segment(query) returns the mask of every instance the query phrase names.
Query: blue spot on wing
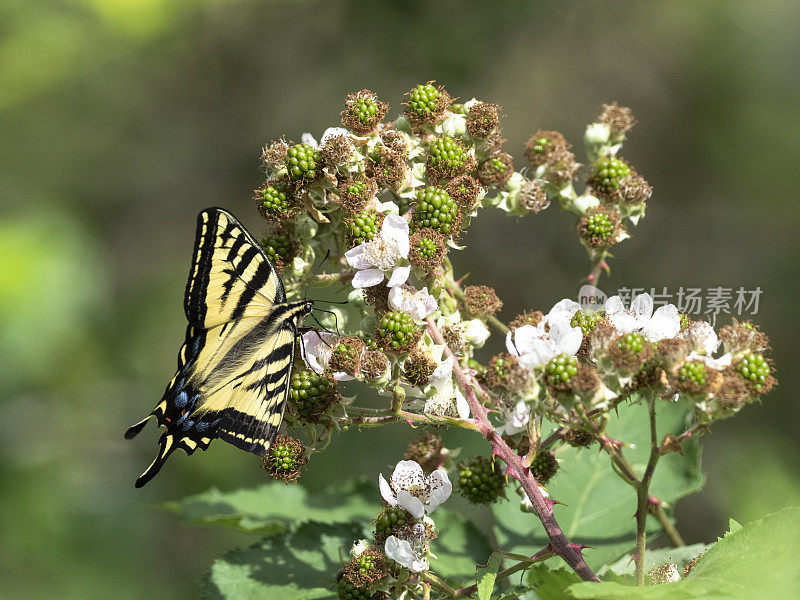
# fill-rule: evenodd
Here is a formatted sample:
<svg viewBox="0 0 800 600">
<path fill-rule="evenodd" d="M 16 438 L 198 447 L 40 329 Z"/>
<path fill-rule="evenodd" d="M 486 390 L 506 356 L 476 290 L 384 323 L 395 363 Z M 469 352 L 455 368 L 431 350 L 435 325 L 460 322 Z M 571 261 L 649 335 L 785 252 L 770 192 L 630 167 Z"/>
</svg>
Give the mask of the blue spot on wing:
<svg viewBox="0 0 800 600">
<path fill-rule="evenodd" d="M 183 390 L 180 394 L 178 394 L 174 401 L 175 407 L 181 408 L 185 407 L 188 402 L 188 394 Z"/>
</svg>

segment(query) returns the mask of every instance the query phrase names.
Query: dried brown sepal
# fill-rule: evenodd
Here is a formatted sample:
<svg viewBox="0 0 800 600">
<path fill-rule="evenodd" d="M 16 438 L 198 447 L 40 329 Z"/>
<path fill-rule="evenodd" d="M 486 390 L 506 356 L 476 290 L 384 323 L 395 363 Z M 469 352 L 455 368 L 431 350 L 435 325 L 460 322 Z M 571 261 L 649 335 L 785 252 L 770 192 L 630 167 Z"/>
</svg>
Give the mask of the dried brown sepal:
<svg viewBox="0 0 800 600">
<path fill-rule="evenodd" d="M 285 161 L 289 145 L 282 137 L 280 140 L 268 142 L 262 149 L 261 158 L 261 162 L 264 169 L 269 175 L 277 172 L 285 168 Z"/>
<path fill-rule="evenodd" d="M 715 398 L 720 407 L 726 410 L 735 411 L 741 408 L 751 397 L 749 388 L 743 379 L 731 368 L 726 368 L 722 373 L 722 379 L 719 388 L 716 393 Z"/>
<path fill-rule="evenodd" d="M 359 371 L 366 381 L 375 381 L 381 378 L 387 371 L 390 365 L 389 361 L 385 355 L 379 350 L 367 350 L 362 354 L 359 365 Z"/>
<path fill-rule="evenodd" d="M 357 588 L 367 588 L 389 576 L 390 570 L 388 560 L 384 553 L 374 547 L 370 547 L 364 551 L 358 556 L 349 561 L 344 567 L 342 571 L 342 577 L 348 580 Z M 365 569 L 365 564 L 370 566 Z"/>
<path fill-rule="evenodd" d="M 499 126 L 499 106 L 493 103 L 479 102 L 470 107 L 466 120 L 466 129 L 471 136 L 477 138 L 484 139 L 497 130 Z"/>
<path fill-rule="evenodd" d="M 378 128 L 379 135 L 383 144 L 393 152 L 405 159 L 408 154 L 408 140 L 406 135 L 396 129 L 394 123 L 381 123 Z"/>
<path fill-rule="evenodd" d="M 665 367 L 670 369 L 682 363 L 688 355 L 690 351 L 689 343 L 677 336 L 676 338 L 667 338 L 660 340 L 656 343 L 656 353 Z"/>
<path fill-rule="evenodd" d="M 467 344 L 464 332 L 464 327 L 459 324 L 448 324 L 442 326 L 440 329 L 443 337 L 448 347 L 455 356 L 463 356 L 467 349 Z"/>
<path fill-rule="evenodd" d="M 383 283 L 365 288 L 365 299 L 367 303 L 371 305 L 377 314 L 383 314 L 391 311 L 392 310 L 388 303 L 389 288 Z"/>
<path fill-rule="evenodd" d="M 523 208 L 535 214 L 549 207 L 550 203 L 545 189 L 541 181 L 535 179 L 533 180 L 526 180 L 522 185 L 520 189 L 520 201 Z"/>
<path fill-rule="evenodd" d="M 653 189 L 647 181 L 632 169 L 632 174 L 620 180 L 616 196 L 620 202 L 631 204 L 639 204 L 648 201 L 652 195 Z"/>
<path fill-rule="evenodd" d="M 424 473 L 431 473 L 442 465 L 444 459 L 442 454 L 443 446 L 442 440 L 440 436 L 431 432 L 425 434 L 409 442 L 407 450 L 404 456 L 405 460 L 413 460 L 422 466 Z"/>
<path fill-rule="evenodd" d="M 466 213 L 472 211 L 482 190 L 482 187 L 477 179 L 467 174 L 463 174 L 448 181 L 445 187 L 445 189 L 452 199 L 458 204 L 461 211 Z"/>
<path fill-rule="evenodd" d="M 553 156 L 561 156 L 561 153 L 568 151 L 571 146 L 560 132 L 551 130 L 539 130 L 531 136 L 526 144 L 525 155 L 529 162 L 534 166 L 539 166 L 545 164 L 554 164 Z"/>
<path fill-rule="evenodd" d="M 409 168 L 403 156 L 396 151 L 384 146 L 378 147 L 378 155 L 377 160 L 368 162 L 368 172 L 373 177 L 379 188 L 388 188 L 397 191 L 407 179 Z"/>
<path fill-rule="evenodd" d="M 343 126 L 351 130 L 358 135 L 364 135 L 373 131 L 382 120 L 388 111 L 389 107 L 388 103 L 380 101 L 374 92 L 364 89 L 354 93 L 348 94 L 345 100 L 345 108 L 341 113 L 341 122 Z M 357 113 L 358 105 L 363 101 L 373 103 L 376 108 L 375 114 L 369 116 L 365 119 L 361 119 Z"/>
<path fill-rule="evenodd" d="M 594 249 L 605 248 L 615 245 L 618 241 L 620 232 L 622 231 L 621 220 L 619 212 L 611 206 L 599 205 L 588 209 L 583 217 L 576 222 L 575 227 L 581 238 L 587 246 Z M 597 233 L 592 227 L 592 222 L 598 218 L 597 215 L 602 215 L 606 217 L 611 230 L 603 233 Z"/>
<path fill-rule="evenodd" d="M 660 393 L 666 390 L 669 385 L 669 380 L 663 367 L 659 356 L 657 354 L 656 358 L 649 360 L 634 374 L 631 385 L 632 390 L 652 389 Z"/>
<path fill-rule="evenodd" d="M 357 337 L 348 336 L 339 338 L 332 350 L 328 365 L 328 370 L 332 372 L 344 372 L 352 376 L 356 375 L 362 356 L 366 348 L 365 342 Z"/>
<path fill-rule="evenodd" d="M 548 158 L 547 164 L 548 168 L 545 177 L 548 181 L 555 185 L 562 186 L 572 181 L 581 166 L 575 159 L 574 154 L 568 150 L 560 150 L 551 154 Z"/>
<path fill-rule="evenodd" d="M 320 156 L 324 164 L 328 167 L 334 169 L 350 161 L 356 153 L 356 149 L 349 135 L 342 134 L 329 137 L 319 149 Z"/>
<path fill-rule="evenodd" d="M 568 381 L 555 380 L 545 377 L 545 383 L 547 388 L 553 396 L 563 393 L 584 396 L 588 395 L 596 391 L 600 385 L 600 379 L 596 371 L 580 361 L 577 364 L 577 371 Z"/>
<path fill-rule="evenodd" d="M 486 186 L 494 185 L 498 187 L 501 187 L 506 185 L 514 173 L 513 162 L 513 156 L 501 150 L 491 154 L 487 160 L 481 163 L 478 169 L 478 179 Z"/>
<path fill-rule="evenodd" d="M 509 324 L 509 328 L 512 330 L 526 325 L 538 326 L 544 318 L 543 312 L 537 310 L 533 311 L 527 310 L 515 317 Z"/>
<path fill-rule="evenodd" d="M 705 383 L 701 385 L 690 379 L 681 382 L 680 377 L 675 378 L 674 386 L 678 390 L 685 393 L 694 395 L 697 394 L 715 394 L 720 390 L 723 381 L 723 377 L 722 373 L 709 367 L 705 367 Z"/>
<path fill-rule="evenodd" d="M 636 122 L 631 109 L 620 105 L 615 101 L 610 104 L 603 104 L 601 108 L 602 111 L 597 121 L 608 126 L 612 134 L 616 136 L 623 134 L 633 128 Z"/>
<path fill-rule="evenodd" d="M 339 203 L 342 211 L 352 216 L 359 214 L 373 197 L 374 198 L 378 190 L 377 184 L 373 179 L 362 174 L 355 177 L 348 178 L 341 181 L 338 186 Z"/>
<path fill-rule="evenodd" d="M 432 273 L 441 265 L 447 252 L 446 239 L 440 232 L 429 228 L 421 228 L 410 235 L 410 246 L 408 258 L 409 262 L 414 266 L 427 273 Z"/>
<path fill-rule="evenodd" d="M 724 326 L 719 333 L 719 339 L 725 347 L 727 351 L 737 353 L 748 350 L 754 352 L 763 352 L 770 349 L 768 337 L 755 325 L 748 321 L 741 322 L 733 318 L 731 324 Z"/>
<path fill-rule="evenodd" d="M 637 371 L 646 363 L 653 358 L 654 352 L 651 344 L 645 339 L 643 348 L 639 353 L 622 347 L 621 348 L 619 343 L 625 336 L 618 336 L 616 340 L 611 343 L 608 348 L 609 354 L 616 368 L 633 371 Z"/>
<path fill-rule="evenodd" d="M 662 455 L 668 454 L 673 452 L 677 452 L 681 455 L 683 455 L 682 445 L 679 439 L 674 435 L 670 433 L 666 433 L 663 437 L 659 447 L 659 454 Z"/>
<path fill-rule="evenodd" d="M 576 447 L 588 447 L 596 441 L 596 436 L 592 433 L 580 427 L 570 428 L 565 432 L 564 437 L 565 442 L 571 446 Z"/>
<path fill-rule="evenodd" d="M 267 454 L 262 460 L 262 466 L 268 473 L 270 477 L 281 480 L 287 483 L 296 483 L 303 469 L 307 467 L 308 459 L 305 454 L 305 447 L 300 441 L 287 435 L 281 434 L 276 437 Z"/>
<path fill-rule="evenodd" d="M 464 287 L 464 302 L 468 312 L 474 316 L 493 316 L 502 309 L 503 304 L 502 300 L 498 297 L 495 290 L 489 286 L 481 285 L 473 285 Z"/>
<path fill-rule="evenodd" d="M 522 391 L 528 388 L 531 382 L 531 375 L 527 370 L 520 366 L 517 359 L 514 355 L 507 353 L 502 353 L 495 356 L 491 359 L 487 368 L 485 379 L 488 386 L 492 389 L 504 389 L 510 391 Z"/>
<path fill-rule="evenodd" d="M 421 388 L 425 387 L 436 368 L 437 364 L 428 353 L 418 349 L 414 349 L 409 355 L 404 365 L 403 373 L 406 379 L 411 385 Z"/>
</svg>

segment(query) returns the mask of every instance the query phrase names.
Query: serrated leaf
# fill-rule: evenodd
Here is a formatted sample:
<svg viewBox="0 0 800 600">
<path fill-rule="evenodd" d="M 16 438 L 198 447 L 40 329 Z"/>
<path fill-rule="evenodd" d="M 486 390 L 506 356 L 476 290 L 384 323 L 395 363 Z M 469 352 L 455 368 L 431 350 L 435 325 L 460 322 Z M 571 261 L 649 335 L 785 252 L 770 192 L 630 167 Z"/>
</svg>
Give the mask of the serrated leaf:
<svg viewBox="0 0 800 600">
<path fill-rule="evenodd" d="M 733 533 L 741 529 L 742 529 L 742 525 L 741 525 L 735 520 L 731 518 L 730 520 L 729 518 L 729 533 Z"/>
<path fill-rule="evenodd" d="M 232 550 L 214 562 L 210 571 L 200 583 L 200 597 L 207 600 L 235 599 L 240 600 L 311 600 L 335 598 L 336 576 L 341 567 L 340 552 L 350 548 L 351 544 L 366 533 L 360 525 L 340 523 L 333 525 L 312 522 L 301 525 L 295 532 L 266 538 L 247 548 Z"/>
<path fill-rule="evenodd" d="M 533 566 L 529 571 L 527 578 L 528 583 L 533 587 L 537 597 L 541 600 L 571 600 L 571 596 L 565 591 L 568 587 L 581 581 L 581 580 L 574 572 L 560 568 L 551 568 L 545 564 Z"/>
<path fill-rule="evenodd" d="M 635 546 L 635 520 L 636 498 L 634 490 L 612 473 L 609 457 L 594 446 L 588 449 L 567 448 L 558 454 L 562 468 L 548 486 L 551 496 L 567 505 L 556 507 L 556 518 L 570 541 L 594 547 L 583 551 L 587 564 L 596 569 L 615 560 Z M 672 505 L 680 498 L 701 488 L 704 480 L 699 468 L 699 448 L 692 442 L 684 443 L 684 456 L 674 452 L 660 458 L 650 492 Z M 542 527 L 534 515 L 520 512 L 518 500 L 497 503 L 493 508 L 497 523 L 496 534 L 501 547 L 508 551 L 531 555 L 546 545 L 547 540 Z M 647 407 L 643 405 L 620 406 L 618 417 L 612 413 L 608 426 L 608 434 L 612 437 L 636 445 L 635 449 L 625 448 L 624 452 L 639 474 L 643 472 L 649 453 L 649 424 Z M 684 403 L 657 402 L 658 440 L 666 433 L 680 434 L 685 428 L 689 407 Z M 647 530 L 653 534 L 659 531 L 658 523 L 651 518 Z"/>
<path fill-rule="evenodd" d="M 796 560 L 800 550 L 800 508 L 789 508 L 728 533 L 715 544 L 699 559 L 685 579 L 673 583 L 640 587 L 622 585 L 618 583 L 581 583 L 571 586 L 567 591 L 576 599 L 633 600 L 674 600 L 693 599 L 714 600 L 759 600 L 763 598 L 796 598 L 800 589 L 800 563 Z"/>
<path fill-rule="evenodd" d="M 490 600 L 501 561 L 501 555 L 497 553 L 493 553 L 490 557 L 486 567 L 479 566 L 475 569 L 477 573 L 476 578 L 478 596 L 480 600 Z"/>
<path fill-rule="evenodd" d="M 164 507 L 179 514 L 182 521 L 195 524 L 208 524 L 229 527 L 245 532 L 268 536 L 286 532 L 292 523 L 308 521 L 333 522 L 370 521 L 377 512 L 377 485 L 351 479 L 338 487 L 315 493 L 311 493 L 297 485 L 288 486 L 282 483 L 270 483 L 251 489 L 242 489 L 231 492 L 221 492 L 215 489 L 168 504 Z"/>
<path fill-rule="evenodd" d="M 492 551 L 491 547 L 487 538 L 473 523 L 457 513 L 439 508 L 431 515 L 435 522 L 439 537 L 432 542 L 431 549 L 438 558 L 429 560 L 431 570 L 441 576 L 451 579 L 460 583 L 468 578 L 471 584 L 475 579 L 476 565 L 485 564 Z"/>
</svg>

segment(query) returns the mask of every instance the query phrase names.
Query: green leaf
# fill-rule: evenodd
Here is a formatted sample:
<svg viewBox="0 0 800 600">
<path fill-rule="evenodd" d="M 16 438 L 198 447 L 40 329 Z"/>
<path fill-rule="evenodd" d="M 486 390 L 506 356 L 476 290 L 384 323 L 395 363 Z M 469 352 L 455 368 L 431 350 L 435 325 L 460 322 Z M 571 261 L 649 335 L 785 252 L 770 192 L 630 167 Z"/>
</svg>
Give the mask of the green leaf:
<svg viewBox="0 0 800 600">
<path fill-rule="evenodd" d="M 741 529 L 743 527 L 737 521 L 731 518 L 729 521 L 729 533 L 733 533 Z"/>
<path fill-rule="evenodd" d="M 485 567 L 478 566 L 476 570 L 477 572 L 477 589 L 479 600 L 490 600 L 501 561 L 501 555 L 497 553 L 493 553 L 490 557 L 488 563 Z"/>
<path fill-rule="evenodd" d="M 678 569 L 682 572 L 687 563 L 707 551 L 711 546 L 703 544 L 694 544 L 686 546 L 673 548 L 664 548 L 656 550 L 647 550 L 645 554 L 645 569 L 648 570 L 657 565 L 661 565 L 667 563 L 672 563 L 677 564 Z M 635 565 L 631 554 L 627 554 L 606 568 L 612 571 L 619 575 L 634 575 L 635 571 Z M 601 570 L 598 574 L 602 577 L 606 571 Z"/>
<path fill-rule="evenodd" d="M 322 492 L 312 493 L 297 485 L 288 486 L 277 482 L 263 485 L 253 489 L 242 489 L 224 493 L 215 489 L 175 502 L 167 503 L 164 507 L 177 513 L 184 522 L 195 524 L 209 524 L 230 527 L 242 531 L 267 536 L 287 532 L 291 523 L 310 521 L 331 522 L 370 521 L 378 511 L 378 486 L 358 480 L 350 480 L 335 488 L 330 488 Z"/>
<path fill-rule="evenodd" d="M 293 533 L 266 538 L 247 548 L 230 551 L 213 563 L 210 571 L 200 582 L 200 597 L 205 600 L 220 600 L 228 598 L 239 600 L 310 600 L 336 598 L 336 576 L 341 567 L 340 552 L 346 553 L 354 541 L 364 536 L 363 528 L 354 524 L 341 524 L 329 525 L 312 522 L 303 524 Z"/>
<path fill-rule="evenodd" d="M 597 445 L 587 449 L 565 447 L 558 455 L 562 467 L 548 487 L 551 496 L 567 506 L 556 506 L 556 518 L 567 536 L 573 542 L 594 547 L 583 551 L 587 564 L 596 569 L 615 560 L 635 546 L 635 491 L 612 472 L 610 459 L 606 453 L 598 453 Z M 658 464 L 650 492 L 672 505 L 680 498 L 701 488 L 704 478 L 699 469 L 699 447 L 693 442 L 684 443 L 684 455 L 673 453 L 663 456 Z M 530 555 L 546 545 L 547 541 L 543 528 L 534 515 L 520 512 L 518 499 L 497 503 L 492 509 L 497 522 L 496 533 L 500 546 L 509 551 Z M 639 474 L 643 473 L 649 454 L 649 424 L 647 407 L 643 405 L 620 406 L 619 417 L 611 413 L 607 434 L 616 439 L 637 445 L 635 449 L 625 448 L 624 453 Z M 658 439 L 667 433 L 680 434 L 685 428 L 689 408 L 685 403 L 657 402 Z M 655 534 L 660 529 L 655 519 L 650 519 L 648 531 Z"/>
<path fill-rule="evenodd" d="M 721 600 L 759 600 L 763 598 L 796 598 L 800 583 L 800 563 L 796 560 L 800 550 L 800 508 L 789 508 L 729 532 L 708 550 L 696 563 L 686 578 L 678 582 L 644 587 L 626 586 L 619 583 L 579 583 L 568 588 L 569 597 L 580 599 L 630 600 L 681 600 L 686 599 Z"/>
<path fill-rule="evenodd" d="M 553 569 L 543 564 L 532 567 L 528 573 L 528 582 L 535 590 L 537 597 L 541 600 L 571 600 L 572 597 L 565 590 L 570 586 L 581 581 L 579 577 L 573 572 L 566 569 L 558 568 Z"/>
<path fill-rule="evenodd" d="M 476 565 L 486 563 L 492 549 L 487 538 L 473 523 L 457 513 L 440 508 L 431 515 L 435 522 L 439 537 L 432 542 L 431 551 L 438 557 L 429 561 L 431 570 L 439 575 L 456 581 L 460 583 L 467 579 L 474 581 L 476 570 Z"/>
</svg>

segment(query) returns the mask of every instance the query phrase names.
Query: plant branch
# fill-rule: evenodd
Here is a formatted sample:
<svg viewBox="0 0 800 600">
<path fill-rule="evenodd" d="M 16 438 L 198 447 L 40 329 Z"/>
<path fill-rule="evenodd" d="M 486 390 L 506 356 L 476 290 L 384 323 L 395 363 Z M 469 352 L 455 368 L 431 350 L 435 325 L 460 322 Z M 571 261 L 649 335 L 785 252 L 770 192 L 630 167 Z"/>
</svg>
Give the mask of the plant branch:
<svg viewBox="0 0 800 600">
<path fill-rule="evenodd" d="M 556 555 L 549 545 L 532 556 L 525 558 L 516 564 L 508 568 L 498 572 L 494 581 L 499 581 L 507 578 L 516 573 L 529 567 L 534 564 L 541 562 Z M 477 590 L 477 583 L 469 586 L 461 588 L 455 591 L 453 597 L 471 597 Z"/>
<path fill-rule="evenodd" d="M 654 399 L 650 398 L 647 400 L 650 423 L 651 443 L 650 457 L 643 476 L 637 487 L 637 510 L 636 514 L 637 530 L 635 561 L 636 570 L 635 575 L 637 585 L 644 585 L 645 581 L 644 563 L 646 540 L 646 527 L 649 504 L 649 488 L 656 465 L 660 456 L 657 434 L 655 404 Z"/>
<path fill-rule="evenodd" d="M 553 511 L 553 505 L 546 500 L 523 458 L 516 454 L 496 433 L 487 416 L 487 411 L 480 403 L 474 393 L 473 386 L 477 385 L 468 381 L 457 360 L 454 360 L 454 373 L 459 386 L 467 401 L 475 419 L 478 430 L 492 446 L 494 454 L 498 455 L 508 466 L 508 473 L 519 480 L 544 528 L 550 542 L 550 546 L 584 581 L 601 581 L 585 562 L 577 546 L 571 544 L 556 521 Z M 428 317 L 427 321 L 428 331 L 435 342 L 444 346 L 446 355 L 453 356 L 432 318 Z"/>
</svg>

